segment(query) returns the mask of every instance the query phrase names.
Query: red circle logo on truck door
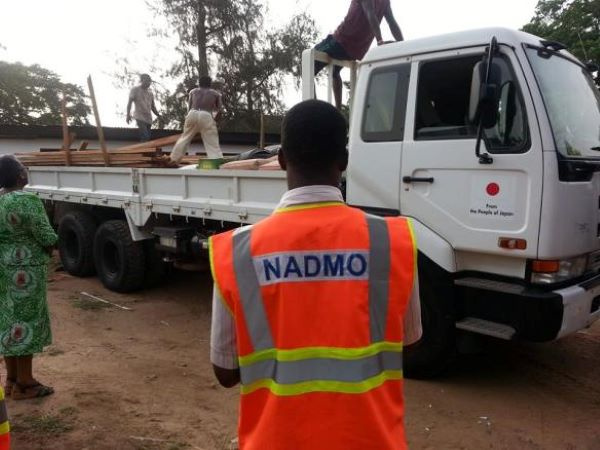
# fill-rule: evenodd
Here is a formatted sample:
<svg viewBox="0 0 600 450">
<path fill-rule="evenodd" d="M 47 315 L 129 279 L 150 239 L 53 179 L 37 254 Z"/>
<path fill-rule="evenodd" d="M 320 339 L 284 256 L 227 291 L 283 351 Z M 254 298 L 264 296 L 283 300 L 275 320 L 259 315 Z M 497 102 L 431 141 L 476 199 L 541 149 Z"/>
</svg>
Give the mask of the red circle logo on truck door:
<svg viewBox="0 0 600 450">
<path fill-rule="evenodd" d="M 489 183 L 486 189 L 487 193 L 487 194 L 493 197 L 498 195 L 500 192 L 500 186 L 496 183 Z"/>
</svg>

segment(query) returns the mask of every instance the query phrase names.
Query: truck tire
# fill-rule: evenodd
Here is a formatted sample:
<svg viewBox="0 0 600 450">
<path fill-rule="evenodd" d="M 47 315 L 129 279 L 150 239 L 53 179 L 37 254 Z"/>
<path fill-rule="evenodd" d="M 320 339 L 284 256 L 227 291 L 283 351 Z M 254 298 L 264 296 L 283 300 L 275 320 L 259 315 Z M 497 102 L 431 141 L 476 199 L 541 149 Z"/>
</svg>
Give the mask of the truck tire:
<svg viewBox="0 0 600 450">
<path fill-rule="evenodd" d="M 79 277 L 86 277 L 95 274 L 95 268 L 93 246 L 93 238 L 96 232 L 97 227 L 93 217 L 89 214 L 83 211 L 73 211 L 64 215 L 59 223 L 58 234 L 59 238 L 58 247 L 61 261 L 64 268 L 69 274 Z"/>
<path fill-rule="evenodd" d="M 404 373 L 407 378 L 422 379 L 432 378 L 444 372 L 454 359 L 456 352 L 455 303 L 455 289 L 451 275 L 419 252 L 418 262 L 419 274 L 419 285 L 423 334 L 420 341 L 404 348 Z"/>
<path fill-rule="evenodd" d="M 123 293 L 131 292 L 141 289 L 144 283 L 145 259 L 143 242 L 133 242 L 127 222 L 120 220 L 111 220 L 104 223 L 98 228 L 94 240 L 94 257 L 98 275 L 104 286 L 113 291 Z"/>
</svg>

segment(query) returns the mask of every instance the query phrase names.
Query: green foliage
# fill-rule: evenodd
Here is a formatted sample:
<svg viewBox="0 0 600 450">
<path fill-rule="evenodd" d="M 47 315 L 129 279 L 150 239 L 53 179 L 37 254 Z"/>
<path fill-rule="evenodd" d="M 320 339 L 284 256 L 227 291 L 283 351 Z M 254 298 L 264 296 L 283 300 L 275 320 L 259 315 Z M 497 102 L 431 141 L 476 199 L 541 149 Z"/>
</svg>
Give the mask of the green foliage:
<svg viewBox="0 0 600 450">
<path fill-rule="evenodd" d="M 88 116 L 90 109 L 85 102 L 85 95 L 81 87 L 73 84 L 61 82 L 58 75 L 38 65 L 27 66 L 20 63 L 11 63 L 0 61 L 0 123 L 10 125 L 58 125 L 62 123 L 60 106 L 63 92 L 67 102 L 67 110 L 70 125 L 89 125 Z"/>
<path fill-rule="evenodd" d="M 74 427 L 71 421 L 73 413 L 56 415 L 49 413 L 41 415 L 35 414 L 28 416 L 14 416 L 11 425 L 12 431 L 17 433 L 26 432 L 32 433 L 41 436 L 54 436 L 66 433 L 72 431 Z"/>
<path fill-rule="evenodd" d="M 156 74 L 157 77 L 176 82 L 167 87 L 155 85 L 156 98 L 161 107 L 162 118 L 158 125 L 164 127 L 181 127 L 187 113 L 187 99 L 189 91 L 197 85 L 199 77 L 209 74 L 218 80 L 214 87 L 222 92 L 225 111 L 224 118 L 229 122 L 238 121 L 245 122 L 247 128 L 257 129 L 261 110 L 264 114 L 279 114 L 283 111 L 282 87 L 287 76 L 300 77 L 301 51 L 311 46 L 317 36 L 315 21 L 306 13 L 295 15 L 288 23 L 276 28 L 270 28 L 265 22 L 266 9 L 262 0 L 148 0 L 148 5 L 158 15 L 165 17 L 169 25 L 168 29 L 151 29 L 150 37 L 157 39 L 176 36 L 177 62 L 170 67 Z M 117 76 L 121 83 L 132 80 L 132 76 Z"/>
<path fill-rule="evenodd" d="M 600 62 L 600 0 L 542 0 L 537 3 L 535 14 L 530 23 L 524 26 L 522 30 L 546 39 L 560 42 L 566 45 L 572 53 L 584 62 Z"/>
<path fill-rule="evenodd" d="M 263 6 L 255 2 L 247 1 L 243 13 L 243 24 L 237 36 L 220 50 L 219 54 L 218 78 L 223 81 L 224 104 L 230 116 L 256 115 L 257 111 L 262 111 L 267 114 L 277 114 L 283 112 L 282 88 L 287 74 L 293 75 L 298 80 L 301 75 L 301 52 L 309 47 L 317 37 L 315 21 L 305 13 L 292 17 L 291 21 L 278 29 L 266 31 L 263 21 Z"/>
</svg>

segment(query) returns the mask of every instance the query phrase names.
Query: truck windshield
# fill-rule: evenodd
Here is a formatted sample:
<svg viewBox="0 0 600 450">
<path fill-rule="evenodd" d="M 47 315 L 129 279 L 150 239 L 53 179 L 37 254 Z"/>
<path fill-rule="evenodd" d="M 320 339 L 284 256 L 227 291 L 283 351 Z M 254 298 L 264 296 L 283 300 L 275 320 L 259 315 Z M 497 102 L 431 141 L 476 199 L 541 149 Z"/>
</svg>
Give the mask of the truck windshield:
<svg viewBox="0 0 600 450">
<path fill-rule="evenodd" d="M 527 48 L 528 57 L 535 73 L 544 100 L 551 124 L 557 149 L 564 156 L 570 158 L 600 158 L 600 93 L 588 71 L 583 67 L 564 57 L 549 52 L 541 54 L 537 48 Z"/>
</svg>

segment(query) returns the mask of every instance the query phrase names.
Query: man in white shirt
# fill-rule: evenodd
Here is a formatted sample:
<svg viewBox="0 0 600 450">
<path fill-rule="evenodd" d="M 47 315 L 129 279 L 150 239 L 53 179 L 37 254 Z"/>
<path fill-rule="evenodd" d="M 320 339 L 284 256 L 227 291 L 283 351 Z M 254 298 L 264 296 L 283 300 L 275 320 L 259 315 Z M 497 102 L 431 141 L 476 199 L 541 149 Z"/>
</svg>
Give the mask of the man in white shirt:
<svg viewBox="0 0 600 450">
<path fill-rule="evenodd" d="M 152 115 L 153 112 L 157 118 L 161 118 L 155 106 L 154 96 L 150 88 L 152 81 L 151 77 L 147 74 L 140 75 L 140 84 L 130 90 L 126 120 L 128 124 L 132 121 L 131 108 L 133 104 L 135 106 L 133 117 L 136 121 L 140 134 L 140 141 L 145 142 L 151 140 L 151 128 L 153 120 Z"/>
<path fill-rule="evenodd" d="M 211 358 L 215 375 L 222 387 L 232 387 L 241 382 L 238 436 L 241 449 L 313 449 L 384 448 L 392 450 L 405 450 L 402 346 L 415 343 L 421 336 L 420 315 L 416 282 L 416 245 L 410 219 L 399 217 L 383 219 L 345 205 L 339 186 L 348 164 L 347 139 L 347 122 L 337 109 L 325 102 L 310 100 L 298 104 L 287 113 L 283 123 L 279 163 L 287 173 L 288 191 L 273 215 L 253 225 L 211 236 L 210 257 L 215 287 L 211 341 Z"/>
</svg>

